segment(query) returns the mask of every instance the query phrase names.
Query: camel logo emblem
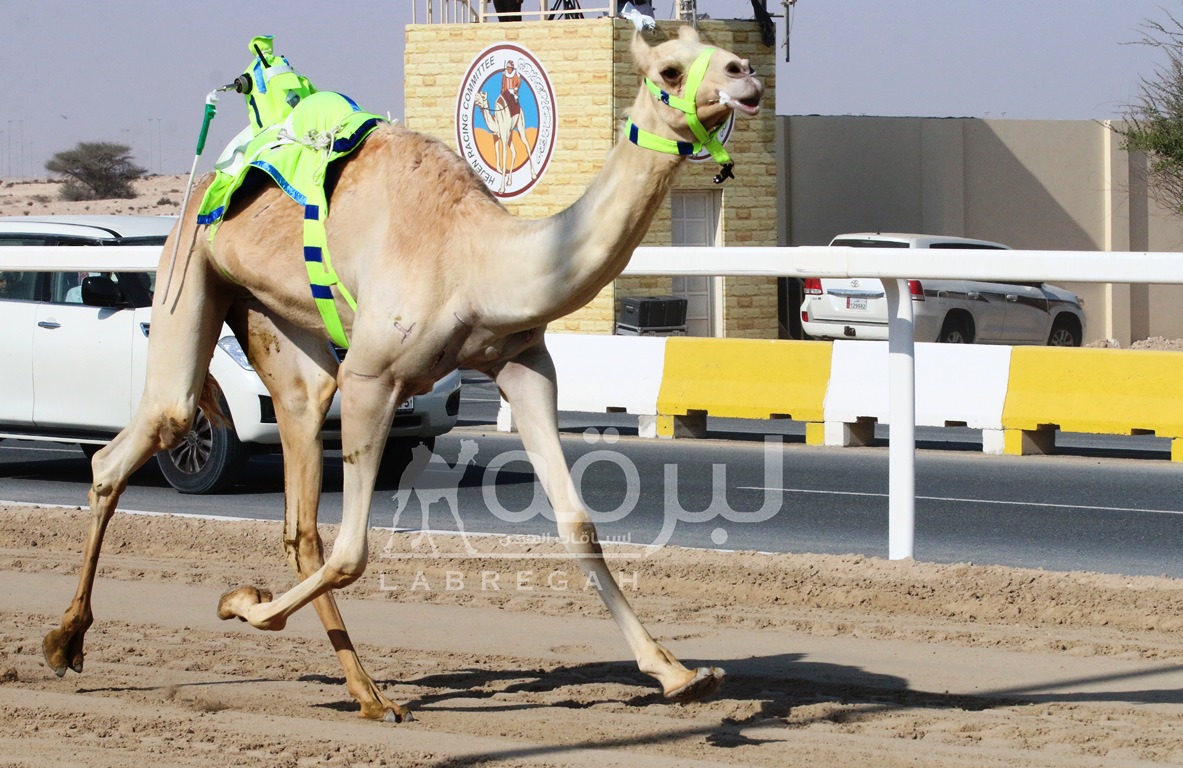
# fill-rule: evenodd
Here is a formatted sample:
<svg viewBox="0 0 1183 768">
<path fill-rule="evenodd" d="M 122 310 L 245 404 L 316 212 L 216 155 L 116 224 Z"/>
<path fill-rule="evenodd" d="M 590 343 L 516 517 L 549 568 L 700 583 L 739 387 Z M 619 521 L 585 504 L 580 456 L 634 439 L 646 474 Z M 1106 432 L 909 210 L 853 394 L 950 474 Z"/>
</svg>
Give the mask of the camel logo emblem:
<svg viewBox="0 0 1183 768">
<path fill-rule="evenodd" d="M 460 153 L 498 198 L 513 198 L 527 193 L 544 174 L 555 144 L 557 123 L 555 96 L 549 76 L 537 58 L 528 50 L 518 45 L 500 43 L 488 47 L 475 58 L 463 80 L 457 99 L 455 121 L 457 146 Z"/>
<path fill-rule="evenodd" d="M 431 547 L 432 556 L 438 555 L 438 548 L 432 536 L 429 520 L 431 505 L 442 501 L 449 511 L 468 555 L 476 553 L 467 537 L 458 507 L 458 487 L 469 465 L 473 463 L 478 447 L 475 440 L 463 439 L 456 464 L 450 465 L 423 443 L 412 448 L 412 457 L 401 477 L 398 492 L 395 497 L 397 508 L 393 518 L 391 537 L 383 551 L 383 556 L 390 558 L 408 556 L 394 554 L 395 535 L 399 530 L 399 523 L 403 512 L 409 508 L 412 495 L 417 496 L 421 518 L 418 536 L 411 542 L 412 550 L 418 550 L 425 542 Z"/>
</svg>

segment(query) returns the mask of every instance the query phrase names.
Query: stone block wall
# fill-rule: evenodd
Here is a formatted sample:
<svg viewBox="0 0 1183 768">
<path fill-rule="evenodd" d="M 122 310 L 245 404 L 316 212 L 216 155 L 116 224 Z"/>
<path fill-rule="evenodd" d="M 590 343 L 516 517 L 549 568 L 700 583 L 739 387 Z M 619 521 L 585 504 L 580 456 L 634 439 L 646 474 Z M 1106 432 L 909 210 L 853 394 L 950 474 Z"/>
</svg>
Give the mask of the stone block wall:
<svg viewBox="0 0 1183 768">
<path fill-rule="evenodd" d="M 634 28 L 625 20 L 601 19 L 491 24 L 440 24 L 407 26 L 405 56 L 405 123 L 411 129 L 433 135 L 455 148 L 455 112 L 459 89 L 470 64 L 486 46 L 509 41 L 532 51 L 548 72 L 557 100 L 557 143 L 545 174 L 529 193 L 505 202 L 513 214 L 527 218 L 546 217 L 567 208 L 579 197 L 601 167 L 641 86 L 629 51 Z M 765 113 L 753 120 L 740 120 L 728 144 L 738 176 L 723 188 L 723 245 L 776 245 L 776 179 L 774 95 L 774 50 L 763 48 L 755 22 L 706 20 L 698 27 L 704 40 L 751 59 L 768 88 Z M 724 281 L 724 327 L 726 336 L 777 338 L 775 280 L 729 279 Z M 552 330 L 588 333 L 612 333 L 619 297 L 670 293 L 670 277 L 650 278 L 623 278 L 608 286 L 584 308 L 552 324 Z M 683 189 L 714 189 L 716 163 L 687 163 L 674 186 Z M 668 246 L 671 242 L 670 210 L 667 202 L 654 221 L 643 244 Z M 673 35 L 675 22 L 660 23 Z"/>
</svg>

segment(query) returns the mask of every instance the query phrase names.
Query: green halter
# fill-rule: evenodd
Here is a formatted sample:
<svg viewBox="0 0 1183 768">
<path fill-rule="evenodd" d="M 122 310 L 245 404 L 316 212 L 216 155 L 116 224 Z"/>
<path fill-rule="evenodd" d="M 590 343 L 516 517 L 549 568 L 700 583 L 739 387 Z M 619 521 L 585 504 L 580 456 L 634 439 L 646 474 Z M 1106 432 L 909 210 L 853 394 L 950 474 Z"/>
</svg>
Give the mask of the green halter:
<svg viewBox="0 0 1183 768">
<path fill-rule="evenodd" d="M 640 147 L 668 154 L 685 155 L 695 155 L 705 147 L 715 161 L 722 166 L 720 172 L 714 179 L 715 183 L 722 183 L 727 178 L 734 178 L 732 162 L 722 143 L 717 137 L 722 126 L 708 132 L 698 118 L 696 101 L 697 91 L 703 80 L 715 48 L 706 48 L 696 59 L 688 71 L 684 98 L 667 93 L 646 77 L 644 81 L 646 86 L 658 100 L 686 114 L 688 126 L 696 139 L 695 143 L 668 139 L 643 130 L 634 124 L 630 116 L 626 122 L 626 129 L 630 141 Z"/>
</svg>

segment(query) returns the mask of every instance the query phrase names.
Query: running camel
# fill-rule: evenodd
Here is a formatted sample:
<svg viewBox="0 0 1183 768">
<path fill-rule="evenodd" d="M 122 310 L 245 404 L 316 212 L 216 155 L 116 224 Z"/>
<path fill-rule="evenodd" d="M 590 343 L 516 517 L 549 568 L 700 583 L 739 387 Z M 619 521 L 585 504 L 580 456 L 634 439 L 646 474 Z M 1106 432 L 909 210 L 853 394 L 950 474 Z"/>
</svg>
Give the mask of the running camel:
<svg viewBox="0 0 1183 768">
<path fill-rule="evenodd" d="M 301 580 L 283 595 L 246 585 L 223 594 L 218 612 L 265 630 L 283 630 L 287 618 L 310 601 L 323 622 L 364 718 L 409 720 L 409 709 L 388 699 L 361 666 L 332 594 L 360 578 L 367 564 L 370 505 L 381 455 L 397 405 L 461 365 L 490 374 L 513 408 L 520 434 L 555 513 L 561 539 L 599 591 L 643 672 L 655 678 L 670 701 L 689 702 L 711 695 L 723 681 L 722 669 L 686 667 L 647 633 L 604 562 L 595 530 L 573 487 L 557 431 L 555 372 L 543 338 L 546 324 L 585 305 L 623 270 L 663 202 L 684 159 L 704 146 L 726 157 L 713 134 L 731 114 L 757 115 L 764 89 L 744 58 L 704 44 L 692 28 L 683 26 L 676 37 L 652 46 L 638 33 L 631 44 L 636 65 L 645 79 L 617 144 L 585 193 L 569 209 L 539 221 L 510 216 L 465 163 L 441 142 L 394 125 L 381 125 L 355 153 L 332 165 L 329 180 L 332 209 L 325 226 L 338 276 L 356 299 L 356 312 L 332 289 L 351 347 L 338 365 L 301 262 L 303 212 L 272 183 L 242 189 L 212 243 L 191 217 L 179 223 L 164 248 L 157 275 L 169 274 L 175 237 L 182 243 L 171 285 L 155 294 L 145 391 L 130 425 L 92 459 L 91 516 L 77 591 L 60 623 L 42 642 L 47 664 L 59 674 L 83 671 L 83 636 L 92 622 L 91 594 L 103 536 L 130 475 L 156 452 L 175 445 L 188 433 L 198 406 L 213 407 L 217 395 L 207 383 L 207 368 L 224 320 L 231 325 L 273 398 L 285 461 L 285 550 Z M 330 556 L 326 560 L 315 523 L 322 472 L 321 427 L 331 398 L 340 389 L 344 483 L 342 524 Z"/>
</svg>

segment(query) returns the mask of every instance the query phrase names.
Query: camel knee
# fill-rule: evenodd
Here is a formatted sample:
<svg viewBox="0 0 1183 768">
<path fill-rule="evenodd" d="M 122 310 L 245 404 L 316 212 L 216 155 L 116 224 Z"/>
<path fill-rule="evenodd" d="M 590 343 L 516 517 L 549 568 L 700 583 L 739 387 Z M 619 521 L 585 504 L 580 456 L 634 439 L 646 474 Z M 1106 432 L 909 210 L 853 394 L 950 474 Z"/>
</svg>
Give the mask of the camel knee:
<svg viewBox="0 0 1183 768">
<path fill-rule="evenodd" d="M 358 580 L 365 572 L 367 565 L 367 559 L 364 552 L 357 556 L 347 553 L 340 557 L 335 549 L 333 555 L 326 564 L 324 568 L 324 579 L 331 589 L 338 589 L 348 586 Z"/>
<path fill-rule="evenodd" d="M 158 449 L 171 449 L 180 443 L 191 430 L 195 419 L 195 408 L 190 404 L 183 404 L 179 403 L 160 410 L 152 426 L 151 431 Z"/>
</svg>

